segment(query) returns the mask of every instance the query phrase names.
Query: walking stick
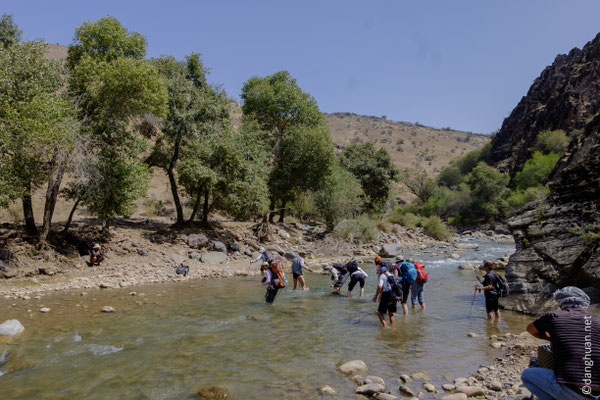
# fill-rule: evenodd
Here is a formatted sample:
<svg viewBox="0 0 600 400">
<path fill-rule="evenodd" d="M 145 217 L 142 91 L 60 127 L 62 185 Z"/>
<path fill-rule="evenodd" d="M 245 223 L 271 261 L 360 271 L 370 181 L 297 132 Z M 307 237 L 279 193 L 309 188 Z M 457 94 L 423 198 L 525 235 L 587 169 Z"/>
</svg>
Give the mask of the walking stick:
<svg viewBox="0 0 600 400">
<path fill-rule="evenodd" d="M 474 303 L 475 298 L 477 293 L 477 289 L 475 289 L 472 300 L 471 305 L 471 306 L 468 317 L 470 318 L 470 317 Z"/>
</svg>

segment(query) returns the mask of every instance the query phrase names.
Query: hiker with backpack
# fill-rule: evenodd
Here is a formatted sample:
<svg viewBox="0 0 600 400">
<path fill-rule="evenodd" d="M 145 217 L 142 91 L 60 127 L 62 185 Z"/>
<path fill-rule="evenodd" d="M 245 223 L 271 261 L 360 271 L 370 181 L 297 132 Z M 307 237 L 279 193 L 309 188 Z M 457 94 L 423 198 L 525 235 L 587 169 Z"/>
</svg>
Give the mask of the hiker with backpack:
<svg viewBox="0 0 600 400">
<path fill-rule="evenodd" d="M 428 273 L 425 268 L 425 265 L 421 262 L 414 262 L 417 273 L 416 280 L 412 284 L 410 289 L 412 310 L 416 310 L 416 304 L 419 303 L 423 311 L 426 307 L 425 305 L 423 291 L 424 285 L 428 280 Z"/>
<path fill-rule="evenodd" d="M 344 278 L 348 272 L 345 264 L 338 263 L 334 263 L 333 265 L 326 267 L 326 271 L 330 272 L 331 279 L 334 283 L 329 286 L 333 288 L 333 293 L 339 294 L 342 286 L 345 280 Z"/>
<path fill-rule="evenodd" d="M 279 290 L 285 287 L 287 283 L 287 279 L 283 270 L 283 265 L 280 260 L 274 260 L 271 262 L 263 262 L 261 266 L 261 271 L 263 275 L 262 284 L 267 286 L 267 291 L 265 297 L 266 303 L 272 304 Z"/>
<path fill-rule="evenodd" d="M 365 271 L 358 267 L 358 262 L 353 259 L 347 263 L 343 267 L 343 274 L 338 278 L 337 283 L 338 293 L 342 285 L 344 284 L 348 277 L 350 277 L 350 282 L 348 286 L 347 296 L 351 298 L 351 292 L 358 282 L 360 285 L 360 298 L 362 298 L 364 294 L 364 289 L 365 281 L 368 276 Z"/>
<path fill-rule="evenodd" d="M 401 278 L 393 275 L 389 272 L 387 267 L 383 266 L 378 268 L 378 284 L 375 295 L 372 300 L 376 303 L 379 299 L 379 305 L 377 311 L 378 317 L 383 327 L 387 327 L 385 319 L 385 314 L 387 313 L 389 317 L 390 325 L 393 325 L 395 321 L 394 315 L 397 310 L 397 303 L 400 298 L 401 294 L 400 282 Z"/>
<path fill-rule="evenodd" d="M 399 272 L 402 283 L 402 291 L 401 302 L 403 310 L 403 314 L 406 315 L 408 314 L 408 307 L 407 303 L 409 296 L 412 284 L 416 281 L 417 275 L 417 271 L 415 265 L 408 259 L 401 262 L 398 267 Z"/>
<path fill-rule="evenodd" d="M 475 290 L 484 291 L 487 316 L 488 320 L 493 320 L 495 315 L 496 321 L 500 320 L 501 317 L 499 309 L 499 297 L 504 296 L 508 294 L 508 287 L 504 278 L 493 271 L 493 265 L 491 261 L 485 260 L 483 264 L 479 267 L 486 272 L 481 285 L 475 285 Z"/>
</svg>

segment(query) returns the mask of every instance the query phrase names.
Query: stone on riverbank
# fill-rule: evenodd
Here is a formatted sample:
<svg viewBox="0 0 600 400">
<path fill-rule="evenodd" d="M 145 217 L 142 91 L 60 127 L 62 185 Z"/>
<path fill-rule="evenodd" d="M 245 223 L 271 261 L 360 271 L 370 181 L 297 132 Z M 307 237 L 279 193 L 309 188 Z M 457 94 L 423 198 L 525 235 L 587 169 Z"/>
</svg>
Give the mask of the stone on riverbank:
<svg viewBox="0 0 600 400">
<path fill-rule="evenodd" d="M 421 371 L 421 372 L 414 373 L 411 375 L 412 379 L 418 379 L 427 381 L 432 379 L 431 378 L 426 372 Z"/>
<path fill-rule="evenodd" d="M 204 399 L 226 399 L 230 398 L 230 394 L 229 389 L 224 386 L 218 385 L 214 386 L 206 386 L 199 389 L 198 395 Z"/>
<path fill-rule="evenodd" d="M 427 392 L 432 393 L 436 392 L 436 389 L 434 385 L 430 383 L 423 383 L 423 387 Z"/>
<path fill-rule="evenodd" d="M 464 393 L 455 393 L 453 394 L 447 395 L 441 398 L 440 400 L 467 400 L 468 396 Z"/>
<path fill-rule="evenodd" d="M 455 390 L 459 393 L 463 393 L 467 395 L 467 397 L 472 397 L 480 395 L 484 395 L 485 392 L 483 388 L 478 386 L 460 386 Z"/>
<path fill-rule="evenodd" d="M 172 262 L 173 262 L 176 264 L 180 264 L 184 262 L 185 262 L 186 258 L 185 257 L 178 254 L 172 254 L 170 258 Z"/>
<path fill-rule="evenodd" d="M 214 251 L 223 253 L 227 254 L 227 248 L 225 244 L 223 242 L 219 241 L 214 241 L 212 246 Z"/>
<path fill-rule="evenodd" d="M 408 386 L 402 385 L 399 388 L 400 393 L 407 396 L 414 397 L 415 395 L 415 394 Z"/>
<path fill-rule="evenodd" d="M 325 395 L 335 395 L 336 393 L 336 391 L 332 388 L 329 386 L 327 385 L 319 389 L 320 392 Z"/>
<path fill-rule="evenodd" d="M 378 400 L 396 400 L 399 399 L 395 396 L 391 394 L 385 393 L 377 393 L 372 397 Z"/>
<path fill-rule="evenodd" d="M 401 374 L 399 377 L 399 378 L 403 383 L 407 383 L 412 381 L 412 380 L 409 375 L 405 374 Z"/>
<path fill-rule="evenodd" d="M 201 255 L 201 261 L 204 263 L 214 264 L 221 263 L 227 260 L 227 256 L 225 253 L 217 251 L 212 251 L 214 252 L 209 252 Z"/>
<path fill-rule="evenodd" d="M 442 389 L 447 392 L 453 392 L 456 388 L 456 386 L 448 383 L 444 384 L 442 384 Z"/>
<path fill-rule="evenodd" d="M 365 362 L 361 360 L 354 360 L 344 364 L 339 367 L 340 372 L 347 375 L 354 374 L 357 372 L 365 371 L 369 370 Z"/>
<path fill-rule="evenodd" d="M 42 307 L 39 311 L 42 313 L 47 313 L 51 311 L 51 309 L 47 307 Z"/>
<path fill-rule="evenodd" d="M 18 320 L 14 319 L 12 320 L 8 320 L 0 324 L 0 337 L 3 336 L 10 337 L 14 337 L 22 333 L 25 329 L 23 325 Z"/>
<path fill-rule="evenodd" d="M 400 254 L 402 250 L 401 246 L 397 244 L 384 244 L 380 249 L 378 253 L 381 257 L 389 258 L 394 257 Z"/>
<path fill-rule="evenodd" d="M 209 243 L 208 239 L 205 235 L 201 234 L 189 234 L 186 239 L 187 243 L 190 248 L 198 249 L 200 248 L 207 247 Z"/>
<path fill-rule="evenodd" d="M 368 396 L 372 396 L 376 393 L 380 393 L 384 391 L 385 390 L 385 386 L 379 383 L 371 383 L 364 385 L 360 386 L 356 389 L 356 393 Z"/>
<path fill-rule="evenodd" d="M 115 311 L 113 307 L 109 306 L 103 306 L 101 310 L 102 312 L 107 313 L 111 313 Z"/>
<path fill-rule="evenodd" d="M 358 386 L 360 386 L 366 383 L 364 377 L 360 375 L 354 375 L 353 377 L 352 375 L 351 381 L 355 383 Z"/>
<path fill-rule="evenodd" d="M 386 386 L 385 381 L 381 378 L 377 376 L 367 376 L 365 380 L 365 384 L 376 383 L 378 383 L 384 386 L 384 387 Z"/>
</svg>

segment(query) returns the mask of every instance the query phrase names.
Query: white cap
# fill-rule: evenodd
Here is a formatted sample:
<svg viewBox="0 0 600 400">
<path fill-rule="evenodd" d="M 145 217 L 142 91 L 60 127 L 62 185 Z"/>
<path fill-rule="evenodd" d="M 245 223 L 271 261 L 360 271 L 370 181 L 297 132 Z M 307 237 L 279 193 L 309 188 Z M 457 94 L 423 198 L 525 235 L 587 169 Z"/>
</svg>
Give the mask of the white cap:
<svg viewBox="0 0 600 400">
<path fill-rule="evenodd" d="M 94 249 L 98 249 L 102 247 L 97 243 L 96 242 L 93 246 Z"/>
<path fill-rule="evenodd" d="M 261 253 L 265 252 L 265 248 L 264 247 L 260 247 L 259 252 Z"/>
</svg>

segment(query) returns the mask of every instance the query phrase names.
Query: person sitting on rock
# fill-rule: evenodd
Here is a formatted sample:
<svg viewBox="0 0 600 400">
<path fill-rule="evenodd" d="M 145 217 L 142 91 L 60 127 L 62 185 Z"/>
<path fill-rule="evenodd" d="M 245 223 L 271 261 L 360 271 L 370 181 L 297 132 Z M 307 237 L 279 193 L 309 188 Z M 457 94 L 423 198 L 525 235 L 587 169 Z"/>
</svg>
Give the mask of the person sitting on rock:
<svg viewBox="0 0 600 400">
<path fill-rule="evenodd" d="M 600 327 L 600 318 L 586 311 L 590 303 L 590 299 L 584 291 L 576 287 L 569 286 L 554 292 L 553 296 L 560 306 L 560 311 L 546 313 L 529 324 L 526 330 L 532 335 L 537 338 L 550 341 L 551 349 L 553 356 L 553 369 L 537 368 L 528 368 L 523 371 L 521 378 L 524 384 L 532 394 L 541 400 L 559 400 L 600 399 Z"/>
<path fill-rule="evenodd" d="M 101 246 L 97 243 L 95 243 L 90 253 L 90 262 L 91 266 L 98 265 L 100 265 L 105 259 L 105 255 L 103 250 Z"/>
</svg>

